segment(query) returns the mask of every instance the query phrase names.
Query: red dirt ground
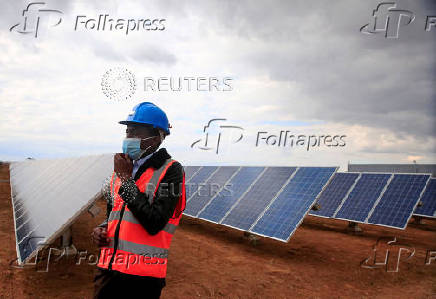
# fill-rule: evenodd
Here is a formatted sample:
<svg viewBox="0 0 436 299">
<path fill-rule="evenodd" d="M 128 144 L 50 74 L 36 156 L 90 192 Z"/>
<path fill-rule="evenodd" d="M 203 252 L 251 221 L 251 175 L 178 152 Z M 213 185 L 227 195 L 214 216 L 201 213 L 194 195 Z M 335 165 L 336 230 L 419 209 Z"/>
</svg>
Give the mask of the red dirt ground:
<svg viewBox="0 0 436 299">
<path fill-rule="evenodd" d="M 436 259 L 429 265 L 425 265 L 427 250 L 434 250 L 436 255 L 436 220 L 425 220 L 425 224 L 418 225 L 411 223 L 405 231 L 362 224 L 363 234 L 346 233 L 347 222 L 308 216 L 287 244 L 263 237 L 255 244 L 241 232 L 184 216 L 172 242 L 167 275 L 167 286 L 163 289 L 162 298 L 288 298 L 296 297 L 324 298 L 343 298 L 347 297 L 364 298 L 436 298 Z M 0 250 L 0 298 L 91 298 L 93 291 L 93 278 L 95 266 L 84 263 L 76 265 L 77 257 L 62 259 L 55 263 L 49 263 L 49 272 L 37 272 L 45 267 L 18 269 L 8 264 L 16 258 L 15 239 L 9 183 L 1 181 L 9 178 L 8 165 L 0 165 L 0 236 L 3 244 Z M 398 242 L 415 247 L 415 254 L 406 261 L 407 251 L 401 255 L 398 272 L 386 272 L 385 268 L 370 269 L 361 267 L 361 262 L 372 254 L 372 249 L 378 237 L 396 236 Z M 105 205 L 101 199 L 98 204 L 102 211 L 95 219 L 87 212 L 83 213 L 73 225 L 73 241 L 78 250 L 87 250 L 89 254 L 98 252 L 88 236 L 95 226 L 103 221 Z"/>
</svg>

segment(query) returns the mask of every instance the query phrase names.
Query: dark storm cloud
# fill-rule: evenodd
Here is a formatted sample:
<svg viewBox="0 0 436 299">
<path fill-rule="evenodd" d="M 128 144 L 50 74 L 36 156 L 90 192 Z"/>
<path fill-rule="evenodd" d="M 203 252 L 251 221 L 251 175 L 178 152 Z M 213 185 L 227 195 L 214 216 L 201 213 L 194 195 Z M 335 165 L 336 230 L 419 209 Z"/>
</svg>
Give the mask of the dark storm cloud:
<svg viewBox="0 0 436 299">
<path fill-rule="evenodd" d="M 435 123 L 436 107 L 435 73 L 436 57 L 436 27 L 430 32 L 424 32 L 426 15 L 436 15 L 436 0 L 410 1 L 395 1 L 398 8 L 414 11 L 416 18 L 412 24 L 400 27 L 400 39 L 387 39 L 380 35 L 366 35 L 359 32 L 359 28 L 370 21 L 372 12 L 381 1 L 321 1 L 247 1 L 184 1 L 172 0 L 149 3 L 137 1 L 136 5 L 142 5 L 141 11 L 148 12 L 151 5 L 158 6 L 171 23 L 183 28 L 184 22 L 198 21 L 198 27 L 205 33 L 212 32 L 231 42 L 241 40 L 251 45 L 248 49 L 240 50 L 237 43 L 229 45 L 229 52 L 233 50 L 234 61 L 230 60 L 228 66 L 232 72 L 246 76 L 267 76 L 272 80 L 282 83 L 297 82 L 305 96 L 304 103 L 292 98 L 294 105 L 290 104 L 291 95 L 286 94 L 285 87 L 279 99 L 263 100 L 271 105 L 279 106 L 282 115 L 292 114 L 303 119 L 320 119 L 326 121 L 388 129 L 400 138 L 405 138 L 410 135 L 423 140 L 436 135 Z M 114 61 L 133 61 L 171 66 L 183 59 L 170 51 L 171 45 L 153 43 L 152 39 L 146 43 L 132 43 L 127 46 L 113 41 L 98 40 L 86 34 L 68 34 L 68 43 L 88 47 L 99 57 Z M 0 1 L 1 14 L 0 23 L 3 32 L 19 21 L 23 10 L 29 2 L 23 1 Z M 74 1 L 47 1 L 47 7 L 61 10 L 68 16 Z M 201 42 L 202 35 L 195 36 L 192 32 L 187 32 L 194 42 Z M 96 12 L 107 10 L 106 3 L 99 2 Z M 123 6 L 122 2 L 111 2 L 112 6 Z M 201 54 L 194 46 L 192 54 Z M 33 47 L 29 41 L 25 47 Z"/>
<path fill-rule="evenodd" d="M 435 86 L 436 47 L 435 28 L 432 33 L 424 31 L 427 15 L 436 15 L 436 2 L 432 0 L 425 1 L 396 1 L 397 8 L 413 11 L 416 17 L 412 24 L 405 26 L 403 18 L 399 39 L 386 39 L 381 34 L 367 35 L 359 32 L 360 27 L 369 22 L 373 11 L 381 1 L 217 1 L 180 3 L 174 1 L 172 6 L 188 15 L 202 15 L 201 27 L 206 30 L 212 30 L 229 37 L 234 35 L 253 42 L 253 48 L 243 58 L 248 72 L 256 73 L 265 72 L 273 80 L 284 82 L 296 81 L 303 86 L 303 91 L 308 97 L 310 101 L 296 107 L 287 105 L 285 101 L 281 102 L 284 113 L 292 112 L 302 117 L 389 129 L 400 136 L 405 132 L 423 140 L 436 134 L 434 117 L 436 93 Z M 263 43 L 271 43 L 266 47 L 257 46 Z M 164 2 L 162 6 L 167 6 L 169 2 Z"/>
</svg>

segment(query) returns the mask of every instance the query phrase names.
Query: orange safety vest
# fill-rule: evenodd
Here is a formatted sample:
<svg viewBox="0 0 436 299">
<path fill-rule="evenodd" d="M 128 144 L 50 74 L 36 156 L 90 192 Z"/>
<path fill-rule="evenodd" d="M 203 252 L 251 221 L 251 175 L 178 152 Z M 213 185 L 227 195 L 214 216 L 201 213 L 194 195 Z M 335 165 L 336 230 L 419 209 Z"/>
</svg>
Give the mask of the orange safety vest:
<svg viewBox="0 0 436 299">
<path fill-rule="evenodd" d="M 186 205 L 185 190 L 185 176 L 183 172 L 182 191 L 174 212 L 165 227 L 155 235 L 150 235 L 134 216 L 118 193 L 121 182 L 114 171 L 111 180 L 111 194 L 114 201 L 108 220 L 107 236 L 110 240 L 109 246 L 101 248 L 99 259 L 97 266 L 101 268 L 110 269 L 129 274 L 143 276 L 149 276 L 163 278 L 166 276 L 168 254 L 172 238 L 181 218 Z M 176 161 L 168 158 L 163 165 L 158 169 L 151 167 L 147 168 L 137 181 L 135 182 L 140 191 L 148 195 L 148 199 L 151 204 L 161 181 L 170 165 Z M 167 192 L 171 192 L 172 186 L 169 186 Z"/>
</svg>

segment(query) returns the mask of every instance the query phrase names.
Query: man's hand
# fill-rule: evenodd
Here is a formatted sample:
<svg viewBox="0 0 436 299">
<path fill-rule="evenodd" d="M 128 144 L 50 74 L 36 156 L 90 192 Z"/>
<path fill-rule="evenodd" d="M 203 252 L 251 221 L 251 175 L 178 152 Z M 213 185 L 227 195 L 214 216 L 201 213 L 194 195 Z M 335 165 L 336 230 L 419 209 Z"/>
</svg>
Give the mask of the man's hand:
<svg viewBox="0 0 436 299">
<path fill-rule="evenodd" d="M 127 179 L 131 178 L 133 167 L 133 162 L 127 154 L 120 153 L 116 153 L 114 156 L 114 170 L 122 182 L 126 181 Z"/>
<path fill-rule="evenodd" d="M 106 227 L 96 227 L 91 234 L 91 236 L 95 244 L 99 247 L 108 246 L 110 242 L 110 240 L 107 236 L 107 231 Z"/>
</svg>

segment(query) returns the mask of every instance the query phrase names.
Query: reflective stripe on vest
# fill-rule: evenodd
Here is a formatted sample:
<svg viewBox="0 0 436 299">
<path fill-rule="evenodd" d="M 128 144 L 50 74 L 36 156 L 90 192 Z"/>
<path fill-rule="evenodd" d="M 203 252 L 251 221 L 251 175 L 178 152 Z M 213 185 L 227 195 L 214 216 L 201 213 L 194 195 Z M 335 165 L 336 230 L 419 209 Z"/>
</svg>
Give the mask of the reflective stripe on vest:
<svg viewBox="0 0 436 299">
<path fill-rule="evenodd" d="M 123 217 L 123 221 L 124 221 L 136 224 L 140 224 L 140 223 L 130 210 L 125 210 L 124 213 Z M 176 229 L 176 225 L 168 222 L 162 230 L 167 232 L 173 235 Z M 109 222 L 115 220 L 119 220 L 120 218 L 120 211 L 112 211 L 109 216 L 108 221 Z"/>
<path fill-rule="evenodd" d="M 101 253 L 97 267 L 108 268 L 111 257 L 107 258 L 108 254 L 112 256 L 114 252 L 114 242 L 115 230 L 120 220 L 117 248 L 115 252 L 115 257 L 112 258 L 112 269 L 129 274 L 144 276 L 166 277 L 166 266 L 169 249 L 172 237 L 179 223 L 182 213 L 175 217 L 176 211 L 162 230 L 154 235 L 150 235 L 144 228 L 130 210 L 125 205 L 121 220 L 121 210 L 124 202 L 118 194 L 120 186 L 120 181 L 113 172 L 111 184 L 111 192 L 113 192 L 113 207 L 108 220 L 108 226 L 107 237 L 111 240 L 108 246 L 101 249 Z M 146 193 L 150 204 L 152 203 L 160 182 L 164 176 L 169 167 L 175 160 L 168 159 L 159 169 L 147 168 L 136 183 L 141 192 Z M 179 197 L 180 204 L 184 207 L 186 203 L 184 180 L 185 176 L 183 172 L 182 192 Z M 122 258 L 127 255 L 127 259 Z"/>
<path fill-rule="evenodd" d="M 120 239 L 118 242 L 118 249 L 135 254 L 140 255 L 151 257 L 154 257 L 167 258 L 169 250 L 168 249 L 160 248 L 143 244 L 138 244 L 136 243 L 123 240 Z M 113 248 L 114 242 L 114 237 L 110 238 L 110 242 L 108 248 Z"/>
</svg>

